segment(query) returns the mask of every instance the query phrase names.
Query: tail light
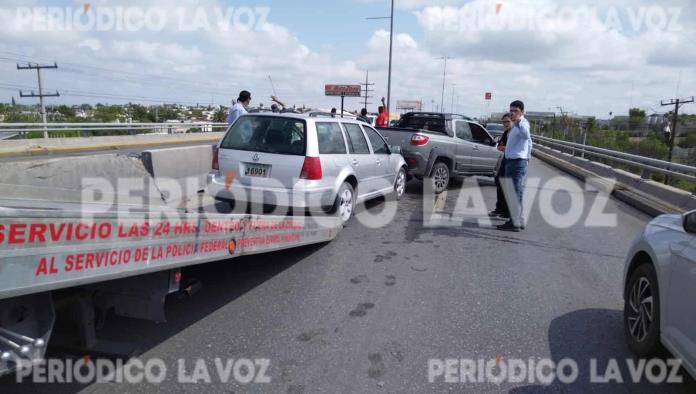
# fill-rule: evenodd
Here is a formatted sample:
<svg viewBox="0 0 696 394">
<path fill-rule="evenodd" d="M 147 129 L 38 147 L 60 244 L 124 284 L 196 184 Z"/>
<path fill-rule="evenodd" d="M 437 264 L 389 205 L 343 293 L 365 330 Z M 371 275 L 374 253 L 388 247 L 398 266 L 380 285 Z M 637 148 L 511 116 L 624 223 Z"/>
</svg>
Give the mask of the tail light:
<svg viewBox="0 0 696 394">
<path fill-rule="evenodd" d="M 316 180 L 320 180 L 323 174 L 322 173 L 321 162 L 319 157 L 305 157 L 303 165 L 300 176 L 301 179 Z"/>
<path fill-rule="evenodd" d="M 421 134 L 414 134 L 411 138 L 411 145 L 419 146 L 423 146 L 427 144 L 429 140 L 430 139 L 426 136 Z"/>
<path fill-rule="evenodd" d="M 219 170 L 219 148 L 216 146 L 213 147 L 212 164 L 212 169 L 215 170 Z"/>
</svg>

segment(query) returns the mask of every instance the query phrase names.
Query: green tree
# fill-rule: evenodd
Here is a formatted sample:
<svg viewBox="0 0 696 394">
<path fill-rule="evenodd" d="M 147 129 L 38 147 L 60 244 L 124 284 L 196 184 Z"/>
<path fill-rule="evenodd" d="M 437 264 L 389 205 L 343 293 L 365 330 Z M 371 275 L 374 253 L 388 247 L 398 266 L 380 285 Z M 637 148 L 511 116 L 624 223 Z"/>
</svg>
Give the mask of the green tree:
<svg viewBox="0 0 696 394">
<path fill-rule="evenodd" d="M 214 112 L 213 117 L 213 121 L 223 123 L 227 121 L 227 112 L 225 108 L 221 107 L 220 107 Z"/>
<path fill-rule="evenodd" d="M 155 115 L 149 109 L 142 105 L 136 104 L 131 104 L 129 108 L 129 112 L 133 122 L 155 122 Z"/>
<path fill-rule="evenodd" d="M 110 106 L 99 104 L 97 104 L 93 116 L 94 120 L 101 122 L 113 122 L 119 119 L 124 116 L 124 114 L 121 107 L 117 106 Z"/>
<path fill-rule="evenodd" d="M 65 105 L 61 105 L 57 107 L 56 106 L 55 110 L 66 118 L 66 120 L 72 120 L 75 118 L 76 114 L 75 110 L 74 110 L 70 107 Z"/>
<path fill-rule="evenodd" d="M 643 127 L 646 117 L 646 112 L 638 108 L 631 108 L 629 111 L 629 128 L 632 130 L 638 129 Z"/>
</svg>

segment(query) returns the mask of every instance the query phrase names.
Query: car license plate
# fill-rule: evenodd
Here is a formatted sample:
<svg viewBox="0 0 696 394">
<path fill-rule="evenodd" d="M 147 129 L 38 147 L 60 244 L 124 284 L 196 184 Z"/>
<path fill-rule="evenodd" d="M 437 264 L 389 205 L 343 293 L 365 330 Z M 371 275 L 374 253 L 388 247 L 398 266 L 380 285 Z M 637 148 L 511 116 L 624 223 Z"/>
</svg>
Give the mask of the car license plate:
<svg viewBox="0 0 696 394">
<path fill-rule="evenodd" d="M 270 166 L 265 165 L 249 164 L 245 164 L 245 171 L 244 175 L 251 177 L 257 177 L 268 178 L 270 171 Z"/>
</svg>

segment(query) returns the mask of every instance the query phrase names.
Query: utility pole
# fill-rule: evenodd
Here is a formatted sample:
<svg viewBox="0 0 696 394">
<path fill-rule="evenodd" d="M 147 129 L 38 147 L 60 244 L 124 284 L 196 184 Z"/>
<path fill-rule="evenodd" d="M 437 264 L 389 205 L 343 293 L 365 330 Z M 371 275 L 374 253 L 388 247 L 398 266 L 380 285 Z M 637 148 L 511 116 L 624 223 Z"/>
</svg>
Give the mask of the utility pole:
<svg viewBox="0 0 696 394">
<path fill-rule="evenodd" d="M 446 78 L 447 60 L 453 58 L 446 56 L 444 56 L 437 59 L 442 60 L 444 60 L 443 76 L 442 91 L 441 102 L 440 107 L 444 112 L 444 98 L 445 88 Z"/>
<path fill-rule="evenodd" d="M 374 97 L 369 95 L 369 93 L 374 91 L 374 89 L 369 88 L 375 84 L 373 83 L 369 83 L 369 71 L 370 70 L 366 71 L 366 79 L 364 84 L 360 84 L 364 87 L 363 94 L 364 92 L 364 108 L 367 109 L 368 105 L 372 103 L 368 101 L 368 99 Z"/>
<path fill-rule="evenodd" d="M 452 87 L 452 96 L 451 105 L 451 109 L 450 113 L 454 113 L 454 106 L 455 88 L 456 84 L 453 84 Z"/>
<path fill-rule="evenodd" d="M 29 97 L 39 97 L 42 117 L 43 122 L 44 126 L 44 138 L 48 138 L 48 133 L 46 125 L 47 121 L 46 111 L 43 97 L 58 97 L 60 96 L 58 92 L 53 93 L 49 94 L 44 94 L 43 89 L 41 75 L 41 69 L 57 69 L 58 67 L 54 61 L 54 65 L 39 65 L 38 63 L 34 64 L 29 63 L 25 66 L 20 66 L 20 64 L 17 64 L 17 70 L 30 70 L 34 69 L 37 70 L 38 85 L 39 93 L 35 94 L 32 90 L 30 94 L 24 94 L 21 90 L 19 91 L 20 97 L 24 98 Z"/>
<path fill-rule="evenodd" d="M 669 102 L 661 101 L 661 106 L 669 106 L 674 105 L 674 112 L 672 120 L 672 127 L 670 139 L 669 144 L 669 150 L 668 161 L 672 163 L 673 157 L 673 153 L 677 131 L 678 118 L 679 110 L 680 106 L 685 104 L 694 102 L 694 97 L 692 96 L 689 100 L 676 98 L 677 99 L 670 99 Z"/>
</svg>

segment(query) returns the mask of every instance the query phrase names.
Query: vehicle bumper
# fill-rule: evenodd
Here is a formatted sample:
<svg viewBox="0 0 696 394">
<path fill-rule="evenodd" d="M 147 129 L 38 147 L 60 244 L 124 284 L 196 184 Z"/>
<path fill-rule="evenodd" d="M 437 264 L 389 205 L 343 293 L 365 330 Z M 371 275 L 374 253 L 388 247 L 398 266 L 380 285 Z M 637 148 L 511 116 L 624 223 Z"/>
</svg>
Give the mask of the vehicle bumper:
<svg viewBox="0 0 696 394">
<path fill-rule="evenodd" d="M 421 178 L 425 176 L 428 163 L 428 158 L 424 156 L 419 152 L 404 151 L 402 154 L 408 168 L 408 176 L 413 177 Z"/>
<path fill-rule="evenodd" d="M 223 176 L 218 172 L 212 172 L 207 175 L 207 192 L 216 199 L 246 203 L 308 209 L 314 212 L 320 212 L 334 204 L 336 197 L 336 191 L 331 187 L 313 187 L 304 183 L 311 183 L 311 181 L 298 180 L 293 189 L 279 188 L 257 187 L 250 185 L 244 185 L 234 182 L 228 186 Z"/>
</svg>

